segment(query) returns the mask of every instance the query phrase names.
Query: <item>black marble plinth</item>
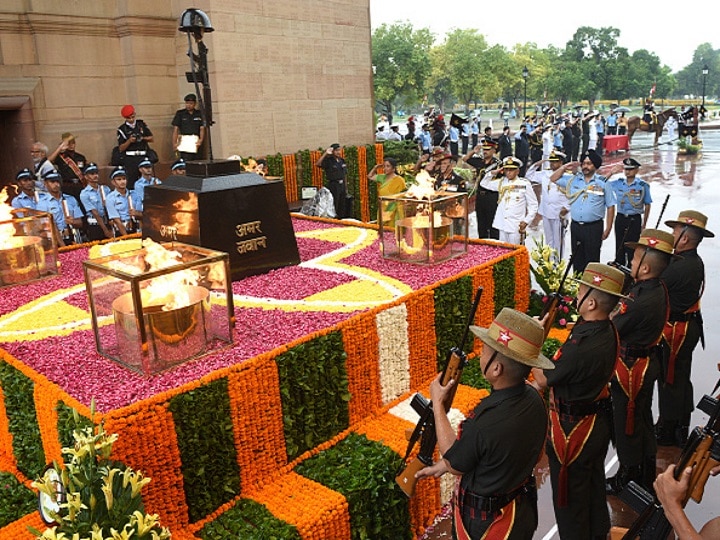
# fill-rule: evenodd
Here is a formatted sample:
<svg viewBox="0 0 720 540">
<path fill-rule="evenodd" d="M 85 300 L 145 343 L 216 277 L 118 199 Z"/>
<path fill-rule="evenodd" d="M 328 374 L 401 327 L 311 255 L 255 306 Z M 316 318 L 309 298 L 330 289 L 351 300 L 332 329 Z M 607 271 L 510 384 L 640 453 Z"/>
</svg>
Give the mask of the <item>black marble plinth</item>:
<svg viewBox="0 0 720 540">
<path fill-rule="evenodd" d="M 229 253 L 232 279 L 237 280 L 301 262 L 282 181 L 269 181 L 254 173 L 238 173 L 212 176 L 171 176 L 161 185 L 145 188 L 143 218 L 143 237 L 149 237 L 158 242 L 177 241 Z"/>
</svg>

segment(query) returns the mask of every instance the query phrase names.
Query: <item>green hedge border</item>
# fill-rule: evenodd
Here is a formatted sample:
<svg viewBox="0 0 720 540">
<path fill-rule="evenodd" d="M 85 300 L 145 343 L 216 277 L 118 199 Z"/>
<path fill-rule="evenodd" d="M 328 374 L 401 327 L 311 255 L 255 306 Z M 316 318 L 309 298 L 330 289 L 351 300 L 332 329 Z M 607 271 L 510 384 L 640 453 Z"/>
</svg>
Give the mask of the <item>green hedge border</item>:
<svg viewBox="0 0 720 540">
<path fill-rule="evenodd" d="M 294 468 L 297 473 L 342 494 L 348 501 L 352 540 L 394 540 L 411 539 L 409 501 L 397 486 L 394 479 L 401 464 L 400 456 L 382 443 L 371 441 L 363 435 L 351 433 L 334 446 L 304 461 Z"/>
<path fill-rule="evenodd" d="M 9 430 L 12 436 L 13 452 L 16 458 L 18 469 L 29 478 L 34 478 L 40 475 L 46 465 L 46 461 L 34 401 L 34 382 L 18 370 L 4 361 L 0 361 L 0 385 L 3 391 L 6 411 L 9 424 Z"/>
<path fill-rule="evenodd" d="M 335 331 L 296 346 L 275 358 L 278 367 L 280 393 L 282 404 L 284 431 L 287 454 L 289 461 L 325 442 L 349 427 L 349 405 L 350 397 L 347 372 L 345 363 L 347 356 L 345 352 L 341 332 Z"/>
<path fill-rule="evenodd" d="M 191 522 L 199 521 L 222 505 L 241 493 L 240 473 L 235 446 L 227 378 L 222 378 L 185 393 L 174 396 L 170 401 L 169 408 L 173 416 L 181 459 L 185 494 Z"/>
<path fill-rule="evenodd" d="M 197 534 L 204 540 L 270 540 L 274 539 L 293 540 L 302 540 L 295 527 L 277 518 L 263 505 L 249 499 L 240 499 L 233 507 L 213 521 L 204 526 Z"/>
</svg>

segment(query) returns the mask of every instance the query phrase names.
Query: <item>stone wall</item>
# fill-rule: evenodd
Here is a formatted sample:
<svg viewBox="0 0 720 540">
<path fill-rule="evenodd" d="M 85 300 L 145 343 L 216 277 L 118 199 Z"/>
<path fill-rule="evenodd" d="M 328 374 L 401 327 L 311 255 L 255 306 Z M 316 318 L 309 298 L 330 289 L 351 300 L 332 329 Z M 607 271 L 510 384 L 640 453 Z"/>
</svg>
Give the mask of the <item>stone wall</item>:
<svg viewBox="0 0 720 540">
<path fill-rule="evenodd" d="M 77 150 L 101 164 L 108 164 L 122 105 L 131 102 L 155 134 L 154 146 L 163 161 L 175 159 L 170 139 L 172 114 L 182 105 L 182 95 L 195 90 L 184 75 L 189 68 L 187 35 L 178 31 L 178 19 L 187 5 L 177 0 L 4 0 L 0 8 L 0 111 L 4 131 L 16 132 L 0 157 L 0 174 L 4 184 L 17 169 L 30 165 L 29 146 L 37 138 L 53 149 L 67 130 L 77 135 Z M 373 141 L 369 0 L 200 0 L 192 5 L 207 12 L 216 30 L 206 35 L 215 124 L 212 128 L 213 154 L 216 159 L 235 154 L 246 156 L 324 147 L 335 141 L 345 144 L 363 144 Z M 21 115 L 16 114 L 23 99 L 30 101 Z"/>
</svg>

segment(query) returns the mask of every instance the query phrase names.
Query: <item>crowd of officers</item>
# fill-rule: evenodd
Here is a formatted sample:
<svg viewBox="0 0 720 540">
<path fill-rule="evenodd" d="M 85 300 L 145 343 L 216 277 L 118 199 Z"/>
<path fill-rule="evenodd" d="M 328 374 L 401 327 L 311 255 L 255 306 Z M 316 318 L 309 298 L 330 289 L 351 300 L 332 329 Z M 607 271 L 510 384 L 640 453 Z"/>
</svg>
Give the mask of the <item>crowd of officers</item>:
<svg viewBox="0 0 720 540">
<path fill-rule="evenodd" d="M 678 531 L 689 524 L 682 511 L 680 491 L 687 486 L 686 473 L 677 481 L 668 470 L 657 478 L 657 445 L 685 447 L 695 400 L 691 379 L 692 353 L 704 335 L 699 303 L 705 284 L 705 267 L 697 249 L 704 238 L 715 236 L 707 227 L 707 216 L 693 210 L 681 211 L 676 219 L 664 222 L 671 232 L 646 227 L 651 201 L 648 184 L 637 176 L 641 163 L 630 157 L 622 161 L 623 176 L 611 182 L 597 170 L 603 165 L 601 155 L 590 148 L 574 162 L 556 147 L 530 167 L 516 156 L 496 157 L 499 142 L 488 137 L 462 157 L 434 149 L 422 156 L 415 167 L 441 171 L 443 162 L 463 161 L 476 170 L 478 183 L 476 205 L 479 235 L 516 243 L 539 207 L 529 181 L 522 177 L 524 168 L 531 174 L 549 164 L 541 180 L 542 196 L 558 191 L 558 220 L 570 219 L 573 267 L 581 275 L 575 304 L 580 318 L 568 338 L 550 361 L 541 354 L 544 337 L 542 323 L 514 310 L 503 309 L 488 329 L 471 328 L 485 345 L 478 362 L 493 389 L 455 433 L 442 406 L 433 408 L 441 460 L 417 473 L 418 478 L 449 473 L 461 476 L 454 497 L 454 534 L 456 538 L 532 538 L 538 522 L 533 471 L 544 449 L 549 461 L 555 514 L 561 539 L 606 539 L 610 529 L 607 495 L 619 495 L 631 480 L 657 496 L 672 510 L 667 516 Z M 601 244 L 615 225 L 616 257 L 610 264 L 599 263 Z M 616 475 L 606 478 L 604 464 L 611 440 L 617 451 L 619 466 Z M 430 387 L 432 402 L 443 403 L 455 380 L 443 388 L 438 377 Z M 702 537 L 720 538 L 719 517 L 707 524 Z M 463 182 L 446 173 L 447 184 L 465 190 Z M 658 399 L 659 419 L 653 420 L 652 399 Z M 540 396 L 532 387 L 549 395 L 549 412 Z"/>
<path fill-rule="evenodd" d="M 53 216 L 56 240 L 60 247 L 71 244 L 108 239 L 140 231 L 142 217 L 145 187 L 162 183 L 154 174 L 153 154 L 148 146 L 153 134 L 141 119 L 136 119 L 135 109 L 127 104 L 121 111 L 125 121 L 117 130 L 118 145 L 116 149 L 120 163 L 113 168 L 109 176 L 109 186 L 100 183 L 100 169 L 97 163 L 90 161 L 76 150 L 76 137 L 71 133 L 63 133 L 58 147 L 52 152 L 41 142 L 34 143 L 31 148 L 33 168 L 24 168 L 16 174 L 16 195 L 11 201 L 11 205 L 19 215 L 24 208 L 47 212 Z M 185 175 L 185 160 L 181 158 L 171 165 L 171 175 Z M 178 113 L 188 114 L 191 102 Z M 185 102 L 195 96 L 188 95 Z M 175 127 L 181 133 L 185 129 Z"/>
</svg>

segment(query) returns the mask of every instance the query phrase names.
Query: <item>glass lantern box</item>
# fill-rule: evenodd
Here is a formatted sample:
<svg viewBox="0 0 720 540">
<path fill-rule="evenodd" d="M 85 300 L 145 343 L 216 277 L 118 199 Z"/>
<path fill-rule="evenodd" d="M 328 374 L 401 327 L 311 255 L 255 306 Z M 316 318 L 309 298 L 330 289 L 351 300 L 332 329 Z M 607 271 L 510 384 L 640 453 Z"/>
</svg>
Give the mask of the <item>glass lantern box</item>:
<svg viewBox="0 0 720 540">
<path fill-rule="evenodd" d="M 56 230 L 51 214 L 28 209 L 16 210 L 8 214 L 11 219 L 0 221 L 0 287 L 16 285 L 59 274 L 56 234 Z"/>
<path fill-rule="evenodd" d="M 233 340 L 234 311 L 228 254 L 177 242 L 157 243 L 145 238 L 142 249 L 91 259 L 84 262 L 85 281 L 92 315 L 92 321 L 98 353 L 132 370 L 148 375 L 158 373 L 174 366 L 230 346 Z"/>
<path fill-rule="evenodd" d="M 462 255 L 467 253 L 468 225 L 468 200 L 467 193 L 462 193 L 440 191 L 427 198 L 420 199 L 406 196 L 405 192 L 394 195 L 380 197 L 378 218 L 381 243 L 381 251 L 384 258 L 416 264 L 436 264 Z"/>
</svg>

